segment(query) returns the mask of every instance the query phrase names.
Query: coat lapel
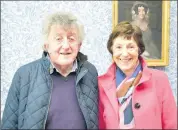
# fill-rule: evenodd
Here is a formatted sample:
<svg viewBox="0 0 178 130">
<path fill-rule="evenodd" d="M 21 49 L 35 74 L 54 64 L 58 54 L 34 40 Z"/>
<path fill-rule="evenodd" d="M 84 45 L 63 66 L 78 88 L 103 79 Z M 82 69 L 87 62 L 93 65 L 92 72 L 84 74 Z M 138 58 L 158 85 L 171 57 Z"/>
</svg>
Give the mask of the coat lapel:
<svg viewBox="0 0 178 130">
<path fill-rule="evenodd" d="M 117 116 L 118 112 L 118 108 L 119 110 L 118 106 L 118 102 L 116 96 L 116 86 L 114 85 L 116 85 L 114 82 L 110 84 L 107 84 L 112 86 L 109 90 L 107 87 L 103 86 L 104 88 L 104 90 L 113 108 Z"/>
<path fill-rule="evenodd" d="M 106 74 L 101 77 L 100 79 L 102 79 L 102 82 L 101 86 L 103 87 L 104 91 L 108 98 L 113 108 L 117 115 L 119 107 L 116 95 L 116 79 L 115 75 L 116 71 L 116 65 L 114 62 L 109 68 Z M 144 82 L 148 81 L 150 79 L 151 73 L 150 73 L 148 68 L 147 67 L 146 63 L 142 57 L 140 57 L 141 65 L 142 63 L 143 71 L 142 76 L 138 84 L 136 85 L 142 84 Z"/>
<path fill-rule="evenodd" d="M 142 76 L 138 84 L 138 86 L 143 83 L 149 80 L 151 76 L 151 74 L 146 64 L 145 60 L 141 57 L 140 56 L 140 61 L 142 65 L 143 71 L 142 72 Z"/>
<path fill-rule="evenodd" d="M 101 78 L 103 78 L 101 86 L 103 87 L 104 91 L 108 98 L 112 106 L 112 107 L 114 110 L 117 116 L 118 112 L 119 107 L 118 109 L 118 103 L 116 95 L 116 86 L 115 75 L 116 67 L 114 63 L 113 63 L 109 69 L 108 70 L 108 71 L 105 76 Z"/>
</svg>

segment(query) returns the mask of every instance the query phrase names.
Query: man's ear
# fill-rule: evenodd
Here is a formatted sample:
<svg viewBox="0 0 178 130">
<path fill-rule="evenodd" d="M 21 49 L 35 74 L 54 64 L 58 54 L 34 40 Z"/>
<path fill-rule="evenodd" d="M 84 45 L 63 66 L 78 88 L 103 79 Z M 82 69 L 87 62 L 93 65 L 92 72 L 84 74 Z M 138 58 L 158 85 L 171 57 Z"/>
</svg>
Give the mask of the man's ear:
<svg viewBox="0 0 178 130">
<path fill-rule="evenodd" d="M 80 47 L 81 49 L 82 42 L 80 42 L 78 46 L 80 52 Z"/>
<path fill-rule="evenodd" d="M 80 42 L 79 47 L 81 47 L 82 43 L 83 42 Z"/>
<path fill-rule="evenodd" d="M 48 52 L 49 44 L 48 43 L 44 43 L 44 46 L 43 47 L 46 52 Z"/>
</svg>

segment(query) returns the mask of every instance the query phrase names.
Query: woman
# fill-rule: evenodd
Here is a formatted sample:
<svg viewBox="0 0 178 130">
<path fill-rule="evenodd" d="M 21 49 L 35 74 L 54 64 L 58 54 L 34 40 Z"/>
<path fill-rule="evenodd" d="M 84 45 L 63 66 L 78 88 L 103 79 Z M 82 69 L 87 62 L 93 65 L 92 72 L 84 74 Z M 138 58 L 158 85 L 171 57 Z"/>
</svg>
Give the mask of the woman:
<svg viewBox="0 0 178 130">
<path fill-rule="evenodd" d="M 125 21 L 118 24 L 114 29 L 109 38 L 107 45 L 107 50 L 111 53 L 113 58 L 113 62 L 106 73 L 106 74 L 99 76 L 98 80 L 99 88 L 99 128 L 102 129 L 167 129 L 176 128 L 177 124 L 177 120 L 176 105 L 168 79 L 168 78 L 164 72 L 154 69 L 148 68 L 144 60 L 141 55 L 145 50 L 145 48 L 142 37 L 142 33 L 139 27 L 133 25 L 126 21 Z"/>
<path fill-rule="evenodd" d="M 157 59 L 161 58 L 161 55 L 160 55 L 157 47 L 153 41 L 152 37 L 152 33 L 149 27 L 149 8 L 147 4 L 143 2 L 139 1 L 136 1 L 133 5 L 132 10 L 131 8 L 132 12 L 132 24 L 137 25 L 142 31 L 143 39 L 145 46 L 145 50 L 142 55 L 144 58 L 149 59 L 147 58 L 152 59 Z"/>
</svg>

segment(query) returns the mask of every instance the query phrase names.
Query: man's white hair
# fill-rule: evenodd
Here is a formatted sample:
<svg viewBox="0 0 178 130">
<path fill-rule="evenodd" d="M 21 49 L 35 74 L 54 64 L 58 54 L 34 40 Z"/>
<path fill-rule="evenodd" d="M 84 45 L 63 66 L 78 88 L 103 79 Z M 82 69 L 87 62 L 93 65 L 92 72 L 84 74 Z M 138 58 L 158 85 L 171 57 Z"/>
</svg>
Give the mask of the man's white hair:
<svg viewBox="0 0 178 130">
<path fill-rule="evenodd" d="M 46 39 L 47 41 L 48 36 L 50 32 L 51 26 L 54 25 L 60 25 L 64 27 L 69 27 L 74 25 L 77 29 L 78 30 L 78 34 L 80 42 L 82 42 L 84 38 L 84 28 L 82 24 L 80 24 L 76 17 L 72 14 L 68 12 L 57 12 L 55 13 L 54 13 L 50 15 L 45 19 L 42 30 L 43 36 L 45 41 Z"/>
</svg>

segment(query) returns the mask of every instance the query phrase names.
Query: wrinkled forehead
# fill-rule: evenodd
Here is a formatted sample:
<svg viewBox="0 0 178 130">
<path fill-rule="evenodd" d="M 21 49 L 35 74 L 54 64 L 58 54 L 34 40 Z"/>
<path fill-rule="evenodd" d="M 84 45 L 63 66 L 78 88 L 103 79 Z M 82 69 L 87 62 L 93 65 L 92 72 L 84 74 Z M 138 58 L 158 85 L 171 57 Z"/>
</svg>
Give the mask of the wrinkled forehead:
<svg viewBox="0 0 178 130">
<path fill-rule="evenodd" d="M 77 35 L 78 35 L 78 27 L 74 24 L 69 25 L 67 24 L 68 25 L 64 24 L 65 25 L 57 24 L 53 24 L 51 27 L 50 32 L 55 33 L 60 33 L 64 32 L 71 33 Z"/>
<path fill-rule="evenodd" d="M 114 40 L 118 38 L 124 40 L 133 40 L 133 38 L 134 40 L 133 35 L 132 35 L 121 34 L 117 36 Z"/>
<path fill-rule="evenodd" d="M 120 36 L 116 37 L 113 41 L 113 45 L 121 44 L 125 44 L 129 43 L 130 45 L 130 43 L 133 44 L 137 44 L 133 36 Z"/>
</svg>

